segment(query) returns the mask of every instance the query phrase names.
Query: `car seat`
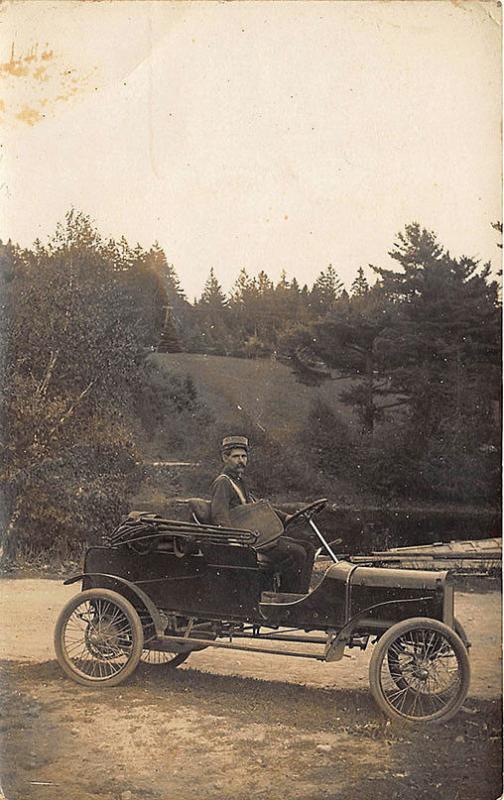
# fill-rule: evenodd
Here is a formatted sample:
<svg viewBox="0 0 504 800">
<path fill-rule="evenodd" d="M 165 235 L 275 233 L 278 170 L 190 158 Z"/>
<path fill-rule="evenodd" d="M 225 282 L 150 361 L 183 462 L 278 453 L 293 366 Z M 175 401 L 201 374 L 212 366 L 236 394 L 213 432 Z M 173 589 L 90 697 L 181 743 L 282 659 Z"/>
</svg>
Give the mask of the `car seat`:
<svg viewBox="0 0 504 800">
<path fill-rule="evenodd" d="M 202 525 L 211 524 L 211 502 L 201 498 L 194 497 L 188 499 L 188 504 L 191 521 Z M 266 552 L 260 551 L 256 551 L 257 565 L 264 570 L 271 571 L 271 562 Z M 275 572 L 275 583 L 278 584 L 278 578 Z"/>
</svg>

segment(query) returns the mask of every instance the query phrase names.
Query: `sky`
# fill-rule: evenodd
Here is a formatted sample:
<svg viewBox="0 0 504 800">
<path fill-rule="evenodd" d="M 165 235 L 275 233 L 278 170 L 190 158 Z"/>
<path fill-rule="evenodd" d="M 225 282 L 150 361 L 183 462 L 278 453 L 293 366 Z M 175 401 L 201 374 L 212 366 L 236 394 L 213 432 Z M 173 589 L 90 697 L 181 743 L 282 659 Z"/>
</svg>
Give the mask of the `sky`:
<svg viewBox="0 0 504 800">
<path fill-rule="evenodd" d="M 190 300 L 199 295 L 212 266 L 224 289 L 229 290 L 243 266 L 252 275 L 263 269 L 276 281 L 282 270 L 309 286 L 331 262 L 348 288 L 361 265 L 370 278 L 369 263 L 392 267 L 387 253 L 404 224 L 415 221 L 434 231 L 453 255 L 470 255 L 498 265 L 497 235 L 490 223 L 501 218 L 501 11 L 496 2 L 346 2 L 75 2 L 36 0 L 0 5 L 0 237 L 28 246 L 38 237 L 45 240 L 72 206 L 90 215 L 104 236 L 122 237 L 148 248 L 156 239 L 164 249 Z"/>
</svg>

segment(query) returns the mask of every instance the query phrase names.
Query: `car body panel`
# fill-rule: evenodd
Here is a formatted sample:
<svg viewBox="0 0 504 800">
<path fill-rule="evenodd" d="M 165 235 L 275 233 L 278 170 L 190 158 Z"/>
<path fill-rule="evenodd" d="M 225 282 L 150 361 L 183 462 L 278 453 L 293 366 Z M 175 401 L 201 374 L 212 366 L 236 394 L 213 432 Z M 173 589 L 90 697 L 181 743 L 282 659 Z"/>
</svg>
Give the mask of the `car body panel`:
<svg viewBox="0 0 504 800">
<path fill-rule="evenodd" d="M 424 616 L 453 624 L 453 594 L 447 586 L 447 573 L 370 567 L 340 562 L 329 567 L 319 585 L 307 595 L 283 595 L 272 591 L 272 572 L 257 562 L 256 552 L 248 546 L 207 546 L 201 553 L 179 557 L 172 551 L 159 550 L 145 555 L 139 555 L 127 547 L 92 547 L 86 553 L 83 588 L 112 587 L 114 575 L 124 579 L 145 592 L 157 608 L 163 611 L 208 620 L 225 620 L 273 626 L 289 625 L 308 630 L 340 629 L 354 618 L 360 630 L 383 630 L 395 623 L 412 616 Z"/>
</svg>

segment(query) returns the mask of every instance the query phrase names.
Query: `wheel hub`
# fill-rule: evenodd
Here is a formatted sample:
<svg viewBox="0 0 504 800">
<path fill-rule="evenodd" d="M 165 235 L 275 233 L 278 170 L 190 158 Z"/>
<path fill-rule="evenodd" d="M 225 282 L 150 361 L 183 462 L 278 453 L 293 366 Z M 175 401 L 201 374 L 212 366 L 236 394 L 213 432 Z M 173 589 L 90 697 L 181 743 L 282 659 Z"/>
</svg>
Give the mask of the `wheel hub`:
<svg viewBox="0 0 504 800">
<path fill-rule="evenodd" d="M 428 678 L 430 673 L 428 668 L 421 664 L 417 664 L 414 669 L 413 673 L 414 677 L 421 681 L 426 681 Z"/>
<path fill-rule="evenodd" d="M 95 624 L 91 622 L 87 627 L 85 637 L 87 646 L 92 654 L 98 657 L 105 658 L 111 658 L 119 652 L 121 644 L 124 646 L 124 641 L 120 641 L 117 628 L 114 624 L 108 621 L 102 620 Z"/>
</svg>

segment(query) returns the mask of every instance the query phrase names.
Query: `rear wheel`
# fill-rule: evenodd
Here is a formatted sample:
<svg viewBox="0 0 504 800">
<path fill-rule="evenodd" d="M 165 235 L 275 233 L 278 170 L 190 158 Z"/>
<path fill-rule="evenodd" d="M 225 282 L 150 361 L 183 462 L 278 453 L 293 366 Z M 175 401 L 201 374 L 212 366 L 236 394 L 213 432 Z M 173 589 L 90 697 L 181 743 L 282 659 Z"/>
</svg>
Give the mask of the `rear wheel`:
<svg viewBox="0 0 504 800">
<path fill-rule="evenodd" d="M 169 669 L 176 668 L 189 657 L 191 651 L 181 652 L 171 651 L 156 649 L 155 646 L 157 637 L 156 633 L 156 629 L 151 616 L 145 611 L 140 616 L 143 629 L 144 643 L 144 647 L 140 659 L 141 663 L 151 666 L 163 666 Z M 167 630 L 166 633 L 171 633 L 171 630 Z"/>
<path fill-rule="evenodd" d="M 370 687 L 375 700 L 381 709 L 391 718 L 409 722 L 426 722 L 445 721 L 453 716 L 464 702 L 469 687 L 470 669 L 466 646 L 454 631 L 443 623 L 427 618 L 417 618 L 404 621 L 393 626 L 381 637 L 373 652 L 370 664 Z"/>
<path fill-rule="evenodd" d="M 118 593 L 105 589 L 91 589 L 80 593 L 71 599 L 63 609 L 57 621 L 54 640 L 56 654 L 60 665 L 67 675 L 77 682 L 85 686 L 108 685 L 117 685 L 130 676 L 136 668 L 142 654 L 144 640 L 141 621 L 133 605 Z"/>
<path fill-rule="evenodd" d="M 169 669 L 174 669 L 184 662 L 189 656 L 190 652 L 178 653 L 148 649 L 144 649 L 142 653 L 140 661 L 145 664 L 165 667 Z"/>
</svg>

